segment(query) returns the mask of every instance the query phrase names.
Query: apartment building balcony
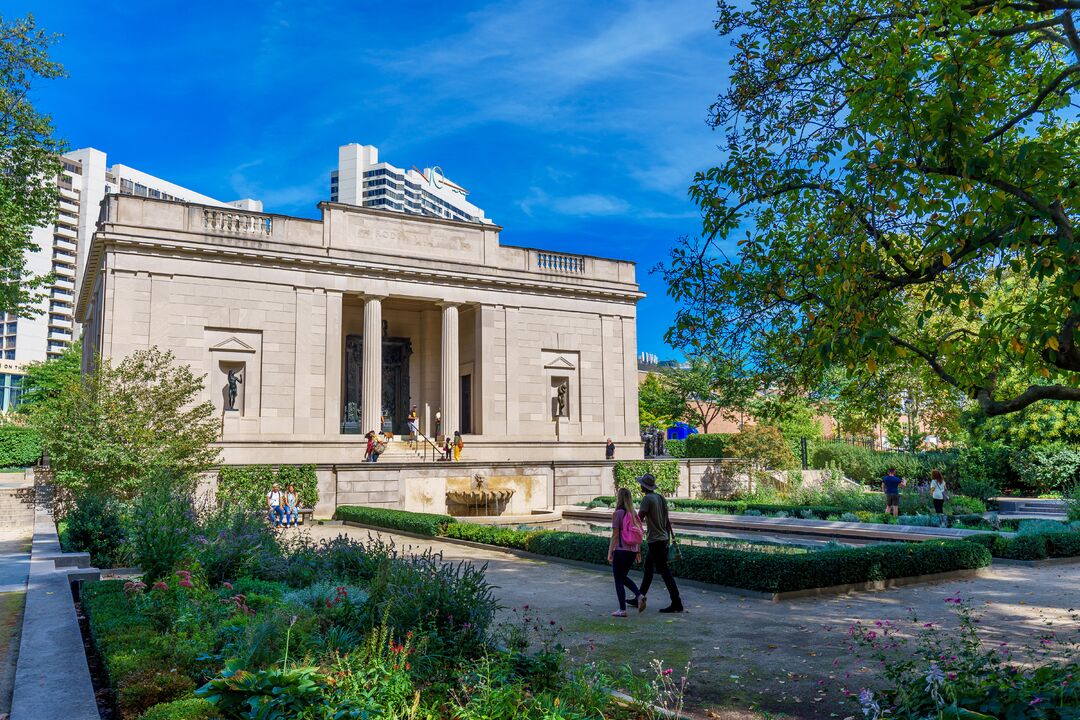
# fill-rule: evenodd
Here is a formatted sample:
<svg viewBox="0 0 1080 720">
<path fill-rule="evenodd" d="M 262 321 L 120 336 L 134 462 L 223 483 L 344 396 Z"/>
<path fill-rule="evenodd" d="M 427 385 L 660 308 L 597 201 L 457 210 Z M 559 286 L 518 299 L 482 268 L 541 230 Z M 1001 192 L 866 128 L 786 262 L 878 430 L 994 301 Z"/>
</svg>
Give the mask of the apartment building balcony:
<svg viewBox="0 0 1080 720">
<path fill-rule="evenodd" d="M 60 278 L 69 278 L 74 282 L 75 270 L 75 266 L 62 263 L 54 262 L 53 267 L 53 272 Z"/>
<path fill-rule="evenodd" d="M 76 254 L 78 245 L 76 240 L 65 235 L 62 236 L 58 235 L 54 237 L 54 248 L 71 254 L 74 258 Z"/>
<path fill-rule="evenodd" d="M 79 191 L 73 187 L 71 183 L 59 183 L 59 188 L 61 200 L 71 202 L 78 204 L 80 197 Z"/>
<path fill-rule="evenodd" d="M 74 278 L 58 274 L 53 285 L 54 289 L 65 290 L 73 293 L 75 285 Z"/>
<path fill-rule="evenodd" d="M 77 230 L 73 227 L 57 223 L 54 228 L 54 236 L 73 240 L 77 239 Z"/>
<path fill-rule="evenodd" d="M 54 316 L 49 318 L 49 328 L 57 328 L 62 330 L 66 330 L 69 334 L 73 328 L 73 320 L 69 317 L 58 317 Z"/>
<path fill-rule="evenodd" d="M 57 342 L 62 342 L 66 344 L 70 343 L 72 339 L 72 334 L 70 330 L 58 330 L 50 328 L 47 338 L 50 342 L 56 341 Z"/>
</svg>

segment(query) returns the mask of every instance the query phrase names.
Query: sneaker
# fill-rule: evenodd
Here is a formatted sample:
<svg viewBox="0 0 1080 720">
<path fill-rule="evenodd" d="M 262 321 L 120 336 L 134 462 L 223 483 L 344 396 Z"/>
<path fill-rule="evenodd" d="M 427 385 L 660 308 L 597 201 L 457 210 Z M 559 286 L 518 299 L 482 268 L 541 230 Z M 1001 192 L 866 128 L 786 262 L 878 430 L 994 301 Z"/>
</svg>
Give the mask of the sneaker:
<svg viewBox="0 0 1080 720">
<path fill-rule="evenodd" d="M 680 613 L 684 611 L 683 605 L 679 604 L 673 604 L 665 608 L 663 608 L 658 612 L 663 613 Z"/>
<path fill-rule="evenodd" d="M 647 602 L 645 595 L 640 595 L 637 601 L 637 608 L 640 613 L 645 611 Z"/>
<path fill-rule="evenodd" d="M 625 618 L 629 616 L 625 610 L 618 610 L 611 613 L 612 618 L 613 617 Z"/>
</svg>

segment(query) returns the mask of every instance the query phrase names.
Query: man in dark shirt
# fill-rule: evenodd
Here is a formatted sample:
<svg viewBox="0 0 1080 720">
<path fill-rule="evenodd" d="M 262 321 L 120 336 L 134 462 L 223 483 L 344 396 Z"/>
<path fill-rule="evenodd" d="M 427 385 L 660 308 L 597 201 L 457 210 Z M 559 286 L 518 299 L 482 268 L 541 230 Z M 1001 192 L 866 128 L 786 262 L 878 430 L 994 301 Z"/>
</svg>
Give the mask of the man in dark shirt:
<svg viewBox="0 0 1080 720">
<path fill-rule="evenodd" d="M 606 459 L 610 460 L 614 459 L 615 453 L 615 445 L 612 439 L 608 437 L 606 444 L 605 452 L 606 454 Z"/>
<path fill-rule="evenodd" d="M 645 556 L 645 568 L 639 596 L 639 611 L 644 611 L 646 603 L 646 594 L 650 586 L 655 572 L 659 572 L 664 582 L 671 600 L 670 606 L 660 610 L 661 613 L 678 613 L 684 611 L 677 585 L 668 564 L 668 550 L 673 534 L 665 499 L 656 492 L 656 481 L 652 474 L 647 473 L 636 479 L 643 491 L 644 495 L 639 506 L 639 518 L 646 523 L 646 539 L 648 550 Z"/>
<path fill-rule="evenodd" d="M 886 501 L 886 513 L 898 518 L 899 512 L 899 498 L 900 488 L 907 484 L 901 477 L 897 476 L 895 468 L 889 468 L 887 474 L 882 481 L 882 490 L 885 495 Z"/>
</svg>

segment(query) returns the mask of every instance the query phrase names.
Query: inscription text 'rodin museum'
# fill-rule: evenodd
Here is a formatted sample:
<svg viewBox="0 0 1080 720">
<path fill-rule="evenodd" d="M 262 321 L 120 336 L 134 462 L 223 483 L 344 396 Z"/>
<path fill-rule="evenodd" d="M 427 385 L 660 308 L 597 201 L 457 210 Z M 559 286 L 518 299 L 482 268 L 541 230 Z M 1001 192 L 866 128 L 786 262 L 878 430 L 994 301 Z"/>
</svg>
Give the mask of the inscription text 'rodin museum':
<svg viewBox="0 0 1080 720">
<path fill-rule="evenodd" d="M 84 363 L 97 354 L 117 361 L 136 349 L 158 346 L 207 376 L 205 398 L 215 404 L 222 418 L 223 464 L 310 463 L 319 466 L 321 504 L 349 502 L 445 511 L 444 491 L 465 477 L 518 478 L 514 510 L 522 511 L 577 501 L 610 490 L 610 465 L 604 462 L 604 441 L 614 439 L 620 458 L 642 457 L 637 414 L 636 303 L 641 297 L 633 263 L 499 245 L 499 226 L 439 219 L 334 203 L 321 203 L 322 221 L 122 195 L 107 196 L 79 289 L 77 317 L 83 325 Z M 463 434 L 462 463 L 435 463 L 401 443 L 414 407 L 424 436 Z M 395 437 L 385 462 L 362 466 L 365 432 L 379 429 Z"/>
</svg>

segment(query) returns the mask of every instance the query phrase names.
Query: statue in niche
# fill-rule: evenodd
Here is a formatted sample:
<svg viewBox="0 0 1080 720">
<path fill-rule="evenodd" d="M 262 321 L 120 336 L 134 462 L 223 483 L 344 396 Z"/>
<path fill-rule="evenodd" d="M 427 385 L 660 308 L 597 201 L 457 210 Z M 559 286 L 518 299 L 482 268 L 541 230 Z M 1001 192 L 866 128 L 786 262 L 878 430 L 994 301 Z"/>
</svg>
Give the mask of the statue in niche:
<svg viewBox="0 0 1080 720">
<path fill-rule="evenodd" d="M 235 401 L 238 395 L 239 385 L 243 383 L 242 375 L 242 371 L 238 372 L 235 368 L 229 368 L 227 375 L 227 392 L 228 402 L 227 411 L 236 411 Z"/>
<path fill-rule="evenodd" d="M 556 417 L 568 417 L 568 381 L 564 380 L 558 385 L 556 397 Z"/>
</svg>

